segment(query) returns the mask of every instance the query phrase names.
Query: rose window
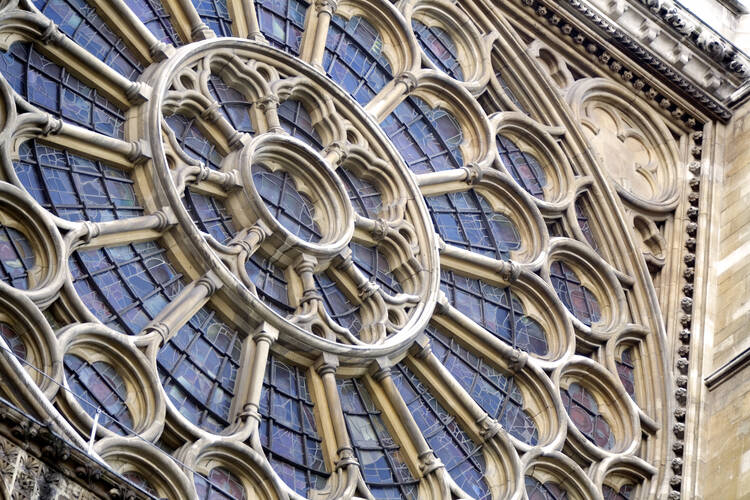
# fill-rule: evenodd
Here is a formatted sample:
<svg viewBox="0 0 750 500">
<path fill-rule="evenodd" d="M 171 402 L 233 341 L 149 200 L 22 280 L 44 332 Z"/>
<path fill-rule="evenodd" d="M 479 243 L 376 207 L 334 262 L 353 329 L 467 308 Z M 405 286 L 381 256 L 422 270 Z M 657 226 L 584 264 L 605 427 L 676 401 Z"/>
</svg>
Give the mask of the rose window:
<svg viewBox="0 0 750 500">
<path fill-rule="evenodd" d="M 526 96 L 527 116 L 514 110 L 520 101 L 499 73 L 497 49 L 459 4 L 423 0 L 396 5 L 376 0 L 308 3 L 300 0 L 166 1 L 23 0 L 8 10 L 31 28 L 15 35 L 0 59 L 4 143 L 0 206 L 0 296 L 0 345 L 36 385 L 28 397 L 47 399 L 65 436 L 84 449 L 93 435 L 93 452 L 145 494 L 171 498 L 545 498 L 589 498 L 592 493 L 646 498 L 660 480 L 653 475 L 660 389 L 642 390 L 657 368 L 645 361 L 662 347 L 637 320 L 651 313 L 629 297 L 647 293 L 648 283 L 621 278 L 638 266 L 605 245 L 627 235 L 599 217 L 603 186 L 572 167 L 565 135 L 553 137 Z"/>
</svg>

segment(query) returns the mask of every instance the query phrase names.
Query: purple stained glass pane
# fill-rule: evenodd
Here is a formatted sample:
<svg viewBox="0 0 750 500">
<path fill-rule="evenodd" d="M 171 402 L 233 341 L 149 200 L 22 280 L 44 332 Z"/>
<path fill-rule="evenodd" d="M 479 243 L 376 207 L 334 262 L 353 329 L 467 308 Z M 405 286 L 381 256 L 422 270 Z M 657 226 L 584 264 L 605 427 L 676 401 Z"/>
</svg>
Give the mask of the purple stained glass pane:
<svg viewBox="0 0 750 500">
<path fill-rule="evenodd" d="M 207 305 L 202 308 L 166 343 L 157 356 L 157 364 L 165 391 L 178 410 L 192 423 L 212 432 L 218 432 L 228 425 L 229 414 L 242 348 L 242 341 L 237 332 L 219 318 L 211 307 Z"/>
<path fill-rule="evenodd" d="M 615 438 L 610 426 L 598 410 L 598 405 L 595 398 L 584 387 L 577 383 L 571 383 L 567 389 L 561 389 L 560 392 L 564 406 L 574 424 L 588 440 L 601 448 L 609 450 L 615 447 Z"/>
<path fill-rule="evenodd" d="M 297 190 L 293 179 L 287 172 L 280 170 L 272 171 L 262 164 L 255 164 L 252 168 L 254 185 L 260 196 L 273 217 L 289 231 L 304 241 L 311 242 L 321 241 L 321 232 L 314 218 L 315 208 L 307 196 Z"/>
<path fill-rule="evenodd" d="M 143 242 L 115 247 L 75 251 L 68 261 L 75 289 L 82 301 L 101 322 L 116 330 L 133 335 L 140 332 L 182 288 L 181 275 L 175 272 L 166 260 L 165 251 L 153 242 Z"/>
<path fill-rule="evenodd" d="M 433 222 L 437 231 L 446 243 L 494 258 L 503 259 L 508 259 L 511 251 L 519 249 L 521 245 L 520 235 L 514 224 L 506 215 L 494 211 L 485 199 L 473 190 L 468 191 L 425 197 Z"/>
<path fill-rule="evenodd" d="M 319 274 L 314 277 L 317 289 L 321 295 L 325 309 L 329 316 L 338 324 L 350 330 L 352 334 L 358 335 L 362 327 L 359 306 L 355 304 L 346 296 L 337 283 L 330 278 L 325 274 Z"/>
<path fill-rule="evenodd" d="M 322 489 L 328 476 L 322 453 L 322 442 L 317 430 L 314 414 L 314 408 L 308 388 L 304 370 L 284 362 L 274 355 L 269 355 L 261 396 L 259 411 L 261 415 L 260 439 L 267 457 L 283 480 L 299 494 L 307 496 L 311 489 Z"/>
<path fill-rule="evenodd" d="M 111 365 L 101 361 L 91 363 L 74 354 L 65 354 L 64 359 L 64 370 L 68 387 L 79 400 L 80 405 L 87 414 L 94 418 L 98 410 L 102 411 L 99 420 L 99 424 L 120 435 L 130 434 L 133 423 L 130 412 L 125 403 L 127 399 L 127 392 L 124 380 Z"/>
<path fill-rule="evenodd" d="M 522 304 L 509 287 L 499 288 L 478 280 L 462 276 L 450 271 L 441 271 L 441 288 L 452 305 L 464 314 L 505 342 L 515 347 L 537 355 L 547 354 L 548 346 L 545 332 L 538 322 L 526 315 Z"/>
<path fill-rule="evenodd" d="M 381 413 L 376 407 L 365 387 L 355 379 L 337 380 L 345 422 L 366 483 L 377 498 L 416 499 L 418 482 L 412 475 L 402 457 L 398 446 L 382 421 Z"/>
<path fill-rule="evenodd" d="M 523 397 L 513 377 L 507 377 L 488 364 L 485 359 L 472 353 L 463 347 L 452 337 L 432 327 L 428 327 L 425 331 L 432 340 L 431 345 L 434 354 L 472 397 L 490 416 L 498 421 L 513 436 L 530 445 L 536 445 L 538 441 L 538 432 L 535 422 L 523 409 Z"/>
<path fill-rule="evenodd" d="M 582 285 L 575 271 L 568 265 L 561 261 L 554 261 L 550 267 L 550 275 L 552 284 L 559 298 L 572 314 L 582 322 L 589 326 L 601 319 L 601 314 L 598 302 L 594 295 L 589 289 Z"/>
<path fill-rule="evenodd" d="M 29 278 L 29 272 L 35 265 L 36 259 L 30 242 L 26 236 L 21 232 L 14 228 L 0 223 L 0 279 L 13 287 L 26 290 L 30 286 Z"/>
<path fill-rule="evenodd" d="M 604 500 L 630 500 L 636 487 L 631 484 L 626 484 L 621 487 L 619 491 L 605 484 L 602 489 Z"/>
<path fill-rule="evenodd" d="M 59 217 L 73 221 L 87 221 L 100 222 L 143 215 L 143 209 L 137 200 L 130 175 L 120 170 L 110 167 L 99 161 L 93 161 L 65 150 L 43 145 L 35 139 L 22 143 L 19 149 L 19 159 L 14 166 L 19 179 L 28 192 L 45 208 Z"/>
<path fill-rule="evenodd" d="M 127 3 L 130 8 L 156 38 L 165 43 L 179 46 L 183 43 L 173 26 L 169 15 L 163 5 L 161 0 L 128 0 Z"/>
<path fill-rule="evenodd" d="M 158 498 L 158 493 L 150 484 L 144 475 L 136 471 L 132 470 L 122 474 L 122 476 L 128 480 L 132 484 L 136 486 L 146 492 Z"/>
<path fill-rule="evenodd" d="M 629 347 L 622 351 L 619 360 L 616 360 L 616 364 L 618 375 L 626 391 L 634 401 L 636 400 L 635 391 L 635 365 L 633 357 L 634 347 Z"/>
<path fill-rule="evenodd" d="M 232 22 L 227 5 L 227 0 L 191 0 L 203 22 L 211 28 L 217 36 L 224 37 L 232 37 Z"/>
<path fill-rule="evenodd" d="M 496 137 L 496 144 L 499 155 L 503 164 L 517 183 L 532 195 L 540 199 L 544 199 L 544 188 L 547 183 L 546 175 L 543 168 L 533 154 L 521 151 L 512 139 L 504 136 L 500 135 Z"/>
<path fill-rule="evenodd" d="M 38 107 L 56 117 L 68 122 L 108 136 L 122 138 L 123 134 L 124 116 L 123 112 L 93 89 L 85 85 L 71 75 L 64 69 L 36 51 L 32 44 L 27 42 L 17 42 L 12 45 L 8 52 L 0 53 L 0 72 L 17 93 L 31 104 Z"/>
<path fill-rule="evenodd" d="M 241 480 L 228 470 L 222 467 L 216 467 L 210 471 L 207 478 L 199 474 L 194 474 L 194 482 L 196 489 L 198 500 L 246 500 L 246 492 Z"/>
<path fill-rule="evenodd" d="M 427 103 L 420 98 L 412 96 L 406 98 L 381 124 L 381 126 L 400 153 L 411 170 L 418 174 L 438 171 L 461 167 L 463 162 L 460 146 L 463 141 L 463 134 L 457 119 L 446 110 L 439 108 L 431 109 Z"/>
<path fill-rule="evenodd" d="M 383 40 L 373 25 L 360 16 L 353 16 L 349 20 L 334 14 L 329 30 L 324 54 L 323 65 L 329 77 L 344 88 L 348 92 L 361 104 L 366 104 L 391 80 L 392 75 L 390 64 L 383 54 Z"/>
<path fill-rule="evenodd" d="M 50 19 L 58 25 L 60 29 L 74 41 L 93 55 L 124 76 L 132 80 L 136 80 L 143 70 L 141 63 L 130 50 L 122 39 L 111 30 L 93 7 L 84 0 L 33 0 L 36 7 Z"/>
<path fill-rule="evenodd" d="M 420 46 L 427 56 L 437 67 L 440 71 L 457 80 L 463 80 L 464 76 L 461 66 L 458 60 L 458 53 L 456 44 L 448 32 L 438 26 L 428 26 L 420 21 L 416 20 L 412 20 L 412 29 Z"/>
<path fill-rule="evenodd" d="M 529 500 L 567 500 L 568 496 L 567 491 L 561 486 L 555 482 L 549 481 L 542 483 L 531 476 L 525 476 L 525 482 L 526 492 Z"/>
<path fill-rule="evenodd" d="M 0 335 L 5 341 L 12 353 L 18 358 L 22 360 L 27 360 L 27 348 L 25 343 L 21 337 L 8 323 L 0 322 Z"/>
<path fill-rule="evenodd" d="M 576 217 L 580 228 L 590 246 L 597 252 L 599 252 L 599 248 L 591 226 L 589 220 L 588 212 L 585 207 L 583 199 L 579 197 L 576 201 L 575 206 Z"/>
<path fill-rule="evenodd" d="M 525 106 L 521 103 L 515 94 L 510 87 L 505 79 L 500 72 L 496 72 L 495 75 L 500 85 L 507 96 L 520 111 L 528 115 L 529 113 Z"/>
<path fill-rule="evenodd" d="M 305 15 L 309 3 L 302 0 L 254 0 L 260 30 L 271 45 L 294 55 L 298 55 L 304 27 Z"/>
</svg>

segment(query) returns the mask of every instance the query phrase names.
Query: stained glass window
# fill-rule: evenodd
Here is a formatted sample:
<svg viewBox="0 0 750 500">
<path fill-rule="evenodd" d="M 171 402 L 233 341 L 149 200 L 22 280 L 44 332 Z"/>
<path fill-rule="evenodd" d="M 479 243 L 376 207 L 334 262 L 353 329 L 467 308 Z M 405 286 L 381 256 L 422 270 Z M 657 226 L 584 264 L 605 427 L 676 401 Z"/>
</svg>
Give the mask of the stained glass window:
<svg viewBox="0 0 750 500">
<path fill-rule="evenodd" d="M 359 310 L 359 306 L 354 304 L 344 293 L 335 281 L 334 281 L 325 274 L 315 275 L 315 280 L 318 291 L 321 295 L 325 309 L 329 316 L 337 323 L 345 328 L 349 329 L 354 335 L 358 335 L 362 325 Z"/>
<path fill-rule="evenodd" d="M 577 198 L 575 205 L 576 218 L 580 228 L 589 244 L 594 250 L 598 252 L 599 248 L 592 228 L 589 220 L 588 211 L 587 211 L 582 198 Z"/>
<path fill-rule="evenodd" d="M 215 197 L 196 193 L 190 189 L 185 189 L 183 201 L 192 219 L 202 231 L 209 234 L 221 243 L 226 243 L 237 233 L 231 216 L 227 211 L 223 202 Z"/>
<path fill-rule="evenodd" d="M 35 257 L 30 242 L 24 234 L 16 229 L 0 223 L 0 279 L 11 286 L 21 289 L 27 289 L 29 286 L 29 271 L 35 266 Z"/>
<path fill-rule="evenodd" d="M 356 213 L 362 216 L 370 218 L 377 218 L 378 213 L 382 206 L 382 200 L 381 195 L 375 185 L 358 177 L 354 173 L 343 167 L 339 167 L 337 172 L 347 191 L 349 198 Z"/>
<path fill-rule="evenodd" d="M 322 140 L 314 128 L 309 114 L 300 101 L 290 99 L 280 103 L 278 110 L 279 121 L 282 127 L 286 132 L 318 150 L 323 150 Z"/>
<path fill-rule="evenodd" d="M 246 500 L 246 494 L 245 489 L 240 480 L 233 473 L 222 467 L 217 467 L 211 470 L 207 478 L 197 474 L 194 475 L 194 482 L 197 494 L 199 500 Z"/>
<path fill-rule="evenodd" d="M 519 249 L 521 245 L 521 238 L 514 224 L 506 215 L 494 211 L 487 201 L 473 190 L 425 197 L 435 228 L 445 242 L 476 253 L 499 259 L 508 259 L 511 251 Z"/>
<path fill-rule="evenodd" d="M 457 47 L 450 35 L 443 29 L 437 26 L 428 26 L 420 21 L 416 20 L 412 20 L 412 29 L 420 46 L 427 56 L 437 67 L 441 71 L 455 79 L 460 80 L 464 78 L 463 72 L 457 57 Z"/>
<path fill-rule="evenodd" d="M 385 292 L 391 295 L 395 295 L 403 292 L 401 285 L 392 273 L 387 260 L 377 247 L 370 247 L 362 245 L 353 242 L 350 246 L 352 250 L 352 256 L 355 264 L 371 281 L 375 281 Z"/>
<path fill-rule="evenodd" d="M 31 43 L 17 41 L 0 58 L 0 72 L 17 93 L 29 102 L 56 117 L 79 126 L 110 136 L 119 138 L 123 137 L 124 113 L 102 96 L 95 90 L 87 86 L 69 74 L 67 70 L 56 64 L 35 50 Z"/>
<path fill-rule="evenodd" d="M 549 481 L 542 483 L 536 479 L 530 476 L 525 476 L 525 480 L 526 492 L 529 500 L 567 500 L 568 496 L 567 491 L 558 484 L 552 481 Z"/>
<path fill-rule="evenodd" d="M 271 263 L 271 261 L 255 252 L 247 261 L 245 267 L 250 279 L 255 285 L 259 297 L 264 302 L 279 313 L 283 315 L 292 313 L 295 309 L 290 306 L 288 299 L 287 281 L 282 270 Z"/>
<path fill-rule="evenodd" d="M 68 261 L 75 289 L 83 302 L 100 321 L 114 329 L 129 334 L 138 334 L 179 291 L 182 287 L 181 278 L 167 261 L 163 250 L 153 242 L 144 242 L 114 247 L 76 251 Z"/>
<path fill-rule="evenodd" d="M 217 150 L 214 144 L 208 139 L 204 135 L 195 123 L 196 119 L 189 119 L 179 114 L 175 114 L 166 118 L 167 123 L 174 132 L 179 145 L 187 155 L 203 163 L 212 169 L 219 170 L 223 157 Z"/>
<path fill-rule="evenodd" d="M 309 2 L 298 0 L 255 0 L 256 9 L 260 30 L 271 45 L 294 55 L 298 55 L 304 26 L 305 15 Z"/>
<path fill-rule="evenodd" d="M 376 407 L 365 387 L 355 379 L 338 380 L 339 394 L 346 424 L 364 479 L 376 499 L 417 499 L 417 481 L 410 472 L 402 456 L 399 448 L 382 421 L 381 413 Z"/>
<path fill-rule="evenodd" d="M 316 242 L 321 240 L 321 232 L 313 217 L 315 209 L 307 196 L 296 189 L 293 178 L 286 172 L 281 170 L 272 171 L 259 163 L 252 166 L 253 183 L 260 196 L 273 217 L 288 230 L 303 240 L 309 242 Z"/>
<path fill-rule="evenodd" d="M 410 369 L 402 361 L 393 370 L 393 380 L 419 428 L 436 455 L 443 463 L 456 484 L 467 493 L 478 500 L 488 500 L 492 497 L 485 481 L 486 466 L 481 447 L 475 443 L 471 439 L 459 426 L 455 419 L 435 398 Z"/>
<path fill-rule="evenodd" d="M 554 261 L 550 267 L 550 275 L 553 286 L 558 296 L 563 303 L 580 321 L 589 326 L 599 320 L 601 316 L 598 301 L 590 290 L 582 285 L 577 275 L 573 269 L 565 263 L 561 261 Z"/>
<path fill-rule="evenodd" d="M 34 0 L 34 4 L 66 34 L 95 57 L 124 76 L 132 80 L 136 80 L 143 70 L 142 66 L 121 38 L 114 33 L 99 16 L 94 8 L 84 0 Z"/>
<path fill-rule="evenodd" d="M 321 438 L 318 433 L 313 413 L 313 405 L 303 370 L 285 363 L 271 354 L 268 360 L 259 409 L 261 414 L 260 435 L 261 443 L 273 468 L 286 483 L 301 495 L 307 495 L 310 489 L 323 489 L 328 475 L 323 458 Z"/>
<path fill-rule="evenodd" d="M 146 478 L 140 473 L 136 471 L 131 470 L 122 474 L 122 476 L 130 482 L 148 493 L 154 496 L 158 496 L 157 491 L 151 486 Z"/>
<path fill-rule="evenodd" d="M 602 489 L 604 500 L 630 500 L 635 489 L 634 485 L 628 484 L 624 484 L 619 490 L 619 491 L 607 485 L 603 485 Z"/>
<path fill-rule="evenodd" d="M 628 347 L 622 351 L 619 360 L 616 360 L 616 364 L 618 375 L 626 391 L 634 401 L 636 399 L 635 392 L 635 363 L 633 357 L 634 347 Z"/>
<path fill-rule="evenodd" d="M 191 0 L 203 22 L 211 28 L 217 36 L 222 36 L 229 37 L 233 36 L 232 29 L 232 21 L 227 6 L 227 0 Z"/>
<path fill-rule="evenodd" d="M 222 114 L 237 131 L 252 134 L 254 133 L 250 112 L 252 105 L 244 95 L 235 89 L 229 86 L 219 77 L 215 75 L 211 75 L 208 80 L 208 88 L 214 100 L 219 104 L 219 108 Z"/>
<path fill-rule="evenodd" d="M 491 418 L 495 419 L 513 436 L 530 445 L 536 445 L 538 441 L 538 432 L 535 422 L 523 409 L 523 396 L 513 376 L 507 377 L 488 364 L 485 359 L 472 353 L 460 345 L 457 341 L 446 334 L 429 326 L 425 331 L 432 340 L 431 347 L 434 354 L 450 372 L 453 376 Z"/>
<path fill-rule="evenodd" d="M 97 423 L 116 433 L 123 435 L 129 434 L 133 424 L 132 418 L 129 410 L 125 403 L 127 396 L 127 390 L 124 380 L 111 365 L 102 361 L 91 363 L 74 354 L 66 354 L 63 359 L 65 375 L 69 389 L 81 400 L 80 407 L 94 419 L 98 409 L 102 411 Z"/>
<path fill-rule="evenodd" d="M 498 134 L 496 140 L 496 144 L 502 163 L 517 183 L 532 195 L 540 199 L 544 199 L 544 187 L 547 183 L 546 175 L 543 168 L 534 155 L 520 150 L 514 141 L 507 137 Z"/>
<path fill-rule="evenodd" d="M 13 354 L 20 359 L 25 360 L 27 359 L 27 348 L 24 342 L 20 336 L 8 323 L 0 322 L 0 334 Z"/>
<path fill-rule="evenodd" d="M 521 300 L 511 292 L 510 287 L 498 288 L 479 280 L 465 277 L 450 271 L 441 271 L 441 288 L 452 305 L 464 314 L 505 342 L 519 349 L 539 355 L 548 353 L 548 345 L 544 331 L 538 322 L 526 315 Z"/>
<path fill-rule="evenodd" d="M 143 215 L 143 209 L 136 198 L 131 177 L 128 173 L 111 167 L 99 161 L 93 161 L 65 150 L 44 145 L 35 140 L 30 140 L 22 144 L 19 149 L 19 159 L 14 166 L 19 179 L 28 192 L 46 209 L 58 216 L 71 221 L 106 221 Z"/>
<path fill-rule="evenodd" d="M 228 423 L 230 407 L 234 392 L 234 386 L 240 359 L 242 342 L 237 332 L 219 318 L 210 306 L 204 306 L 162 348 L 157 357 L 157 364 L 165 391 L 180 413 L 193 423 L 212 432 L 220 432 Z"/>
<path fill-rule="evenodd" d="M 495 75 L 500 85 L 505 93 L 508 97 L 516 106 L 519 110 L 528 115 L 528 111 L 522 103 L 519 100 L 508 84 L 507 82 L 500 72 L 496 72 Z"/>
<path fill-rule="evenodd" d="M 615 446 L 615 437 L 609 425 L 599 411 L 597 401 L 587 390 L 577 383 L 571 383 L 568 389 L 561 389 L 560 393 L 562 397 L 563 405 L 575 425 L 588 440 L 600 447 L 609 450 Z"/>
<path fill-rule="evenodd" d="M 323 61 L 323 65 L 328 75 L 348 92 L 361 104 L 367 104 L 392 78 L 390 64 L 383 54 L 383 40 L 373 25 L 360 16 L 353 16 L 348 20 L 335 14 L 331 21 Z"/>
<path fill-rule="evenodd" d="M 461 167 L 464 161 L 459 147 L 463 140 L 463 133 L 457 119 L 446 110 L 439 108 L 433 109 L 421 98 L 412 96 L 403 101 L 381 124 L 381 126 L 400 153 L 411 170 L 418 174 L 438 171 Z"/>
<path fill-rule="evenodd" d="M 182 41 L 176 32 L 173 26 L 169 15 L 162 4 L 162 0 L 128 0 L 127 3 L 130 8 L 156 38 L 165 43 L 177 46 L 182 45 Z"/>
</svg>

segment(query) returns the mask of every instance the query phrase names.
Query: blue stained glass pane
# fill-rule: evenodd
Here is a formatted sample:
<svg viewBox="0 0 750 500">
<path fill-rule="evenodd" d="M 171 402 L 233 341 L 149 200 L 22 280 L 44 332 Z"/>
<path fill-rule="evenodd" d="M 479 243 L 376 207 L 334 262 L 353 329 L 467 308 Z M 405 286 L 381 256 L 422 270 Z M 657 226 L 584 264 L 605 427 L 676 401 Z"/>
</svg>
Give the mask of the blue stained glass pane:
<svg viewBox="0 0 750 500">
<path fill-rule="evenodd" d="M 507 377 L 495 369 L 482 358 L 465 349 L 454 339 L 434 328 L 428 327 L 425 331 L 432 340 L 432 351 L 448 370 L 472 397 L 490 416 L 498 421 L 510 434 L 528 444 L 536 445 L 538 441 L 538 431 L 534 421 L 523 409 L 523 397 L 513 377 Z"/>
<path fill-rule="evenodd" d="M 87 414 L 94 418 L 99 408 L 102 412 L 99 418 L 99 424 L 120 435 L 130 434 L 133 423 L 130 412 L 125 403 L 127 396 L 127 392 L 124 380 L 110 364 L 100 361 L 91 363 L 73 354 L 65 354 L 64 359 L 64 367 L 65 375 L 68 386 L 75 396 L 79 397 L 79 404 Z"/>
<path fill-rule="evenodd" d="M 607 485 L 603 485 L 602 489 L 604 500 L 630 500 L 632 496 L 635 489 L 635 486 L 631 484 L 626 484 L 621 487 L 619 491 Z"/>
<path fill-rule="evenodd" d="M 255 285 L 257 293 L 261 300 L 282 315 L 290 314 L 295 310 L 289 305 L 287 283 L 283 271 L 274 265 L 266 258 L 256 253 L 247 260 L 245 267 L 250 279 Z"/>
<path fill-rule="evenodd" d="M 528 115 L 529 113 L 523 104 L 519 100 L 506 81 L 500 72 L 496 72 L 495 75 L 497 79 L 505 93 L 508 97 L 516 106 L 519 110 Z"/>
<path fill-rule="evenodd" d="M 314 417 L 314 407 L 308 390 L 306 378 L 303 370 L 282 361 L 271 354 L 267 364 L 259 410 L 261 415 L 260 438 L 265 452 L 274 469 L 284 481 L 298 493 L 306 496 L 310 489 L 323 489 L 328 475 L 326 470 L 322 452 L 322 442 L 318 433 Z"/>
<path fill-rule="evenodd" d="M 336 283 L 325 274 L 319 274 L 314 277 L 318 291 L 321 295 L 325 309 L 331 318 L 340 325 L 350 330 L 356 336 L 362 327 L 359 306 L 352 303 L 350 299 L 346 296 Z"/>
<path fill-rule="evenodd" d="M 342 408 L 347 428 L 361 468 L 364 479 L 374 496 L 379 499 L 417 499 L 417 481 L 412 475 L 402 457 L 399 448 L 385 426 L 380 412 L 375 406 L 365 387 L 355 379 L 338 380 L 338 386 Z"/>
<path fill-rule="evenodd" d="M 414 373 L 401 361 L 393 371 L 393 380 L 427 442 L 442 462 L 458 486 L 474 498 L 481 500 L 490 500 L 491 494 L 485 481 L 486 465 L 482 452 L 482 447 L 473 442 L 469 436 L 461 429 L 455 419 L 431 394 Z"/>
<path fill-rule="evenodd" d="M 29 271 L 35 266 L 35 256 L 31 244 L 25 235 L 21 232 L 13 228 L 0 223 L 0 279 L 13 287 L 21 289 L 28 289 L 29 285 Z"/>
<path fill-rule="evenodd" d="M 171 22 L 170 17 L 163 5 L 161 0 L 127 0 L 127 3 L 130 8 L 156 38 L 165 43 L 177 46 L 182 45 L 182 41 L 175 30 Z"/>
<path fill-rule="evenodd" d="M 530 476 L 525 476 L 525 482 L 526 492 L 529 500 L 567 500 L 568 498 L 567 491 L 555 482 L 549 481 L 543 484 L 541 482 Z"/>
<path fill-rule="evenodd" d="M 194 482 L 198 500 L 246 500 L 246 494 L 245 489 L 240 479 L 223 467 L 217 467 L 211 470 L 207 478 L 198 474 L 194 474 Z"/>
<path fill-rule="evenodd" d="M 581 230 L 590 246 L 597 252 L 599 252 L 599 248 L 591 226 L 589 220 L 588 214 L 582 198 L 577 198 L 575 205 L 575 209 L 577 221 Z"/>
<path fill-rule="evenodd" d="M 200 230 L 212 236 L 220 243 L 226 243 L 237 233 L 231 217 L 228 213 L 224 204 L 221 200 L 211 196 L 199 194 L 194 192 L 189 189 L 185 189 L 183 202 L 187 209 L 189 214 Z"/>
<path fill-rule="evenodd" d="M 232 37 L 232 21 L 227 6 L 227 0 L 191 0 L 203 22 L 211 28 L 217 36 L 228 37 Z"/>
<path fill-rule="evenodd" d="M 99 16 L 95 9 L 84 0 L 33 0 L 38 9 L 59 26 L 60 30 L 93 55 L 124 76 L 132 80 L 136 80 L 143 70 L 142 65 L 126 45 L 122 39 L 111 30 Z"/>
<path fill-rule="evenodd" d="M 494 211 L 484 198 L 473 190 L 463 192 L 451 193 L 435 196 L 425 197 L 436 229 L 445 242 L 489 257 L 501 259 L 508 259 L 511 251 L 519 249 L 521 245 L 520 235 L 512 221 L 505 215 Z"/>
<path fill-rule="evenodd" d="M 582 285 L 578 277 L 573 269 L 565 263 L 561 261 L 554 261 L 550 267 L 550 275 L 552 284 L 558 296 L 563 303 L 580 321 L 589 326 L 593 323 L 597 322 L 601 317 L 600 308 L 597 300 L 593 294 L 589 289 Z"/>
<path fill-rule="evenodd" d="M 359 103 L 364 105 L 372 99 L 392 78 L 392 71 L 389 63 L 382 53 L 383 41 L 375 27 L 362 17 L 354 16 L 348 20 L 335 14 L 331 21 L 324 54 L 323 65 L 328 75 L 354 97 Z"/>
<path fill-rule="evenodd" d="M 36 140 L 31 140 L 22 144 L 19 149 L 19 159 L 14 166 L 19 179 L 28 192 L 45 208 L 59 217 L 73 221 L 89 221 L 100 222 L 143 215 L 143 209 L 138 202 L 133 187 L 133 181 L 128 173 L 108 166 L 99 161 L 93 161 L 65 150 L 41 144 Z"/>
<path fill-rule="evenodd" d="M 312 124 L 310 115 L 305 109 L 301 102 L 289 99 L 279 104 L 278 115 L 281 126 L 286 132 L 318 150 L 323 150 L 322 140 L 314 128 Z"/>
<path fill-rule="evenodd" d="M 438 69 L 455 79 L 460 80 L 464 78 L 462 69 L 457 58 L 457 48 L 455 43 L 449 34 L 443 29 L 437 26 L 433 26 L 429 27 L 423 23 L 417 20 L 412 20 L 412 29 L 416 37 L 418 42 L 429 59 L 436 65 Z"/>
<path fill-rule="evenodd" d="M 261 32 L 271 45 L 294 55 L 298 55 L 304 27 L 305 13 L 310 3 L 299 0 L 255 0 L 256 11 Z"/>
<path fill-rule="evenodd" d="M 197 125 L 195 119 L 190 119 L 178 114 L 166 117 L 166 122 L 175 134 L 176 139 L 179 145 L 187 155 L 203 163 L 212 169 L 219 170 L 224 157 L 217 150 L 215 145 L 205 137 Z"/>
<path fill-rule="evenodd" d="M 250 112 L 252 105 L 242 93 L 229 86 L 219 77 L 215 75 L 211 75 L 208 80 L 209 91 L 214 99 L 220 106 L 220 110 L 223 115 L 237 131 L 250 134 L 254 134 L 254 130 L 252 125 Z"/>
<path fill-rule="evenodd" d="M 595 399 L 587 390 L 577 383 L 571 383 L 567 389 L 561 389 L 560 392 L 564 406 L 574 424 L 588 440 L 601 448 L 609 450 L 615 447 L 615 436 L 607 422 L 598 410 L 598 404 Z"/>
<path fill-rule="evenodd" d="M 451 304 L 464 314 L 505 342 L 517 348 L 542 356 L 548 352 L 548 346 L 545 333 L 540 324 L 525 314 L 523 306 L 517 296 L 511 292 L 510 287 L 498 288 L 479 280 L 465 277 L 450 271 L 441 271 L 441 287 Z"/>
<path fill-rule="evenodd" d="M 338 167 L 337 172 L 347 191 L 349 198 L 356 213 L 364 217 L 372 218 L 376 218 L 382 206 L 382 200 L 381 195 L 375 185 L 362 179 L 352 172 L 343 167 Z"/>
<path fill-rule="evenodd" d="M 371 281 L 375 281 L 385 292 L 391 295 L 396 295 L 404 292 L 398 281 L 392 273 L 390 266 L 384 255 L 380 252 L 377 247 L 369 247 L 355 243 L 351 244 L 353 262 Z"/>
<path fill-rule="evenodd" d="M 288 173 L 281 170 L 272 171 L 261 164 L 257 164 L 252 167 L 254 185 L 272 216 L 289 231 L 305 241 L 320 241 L 321 237 L 320 230 L 313 217 L 314 207 L 305 194 L 298 192 L 292 178 Z"/>
<path fill-rule="evenodd" d="M 75 289 L 83 302 L 100 321 L 114 329 L 129 334 L 138 334 L 182 288 L 181 275 L 177 274 L 166 260 L 163 249 L 152 242 L 143 242 L 116 247 L 75 251 L 68 261 Z"/>
<path fill-rule="evenodd" d="M 0 322 L 0 335 L 3 338 L 13 354 L 18 358 L 22 360 L 27 360 L 27 348 L 23 340 L 12 327 L 12 326 L 4 322 Z"/>
<path fill-rule="evenodd" d="M 544 187 L 547 183 L 546 175 L 543 168 L 537 159 L 530 153 L 522 152 L 512 140 L 504 136 L 499 135 L 496 139 L 496 144 L 500 158 L 503 164 L 517 183 L 532 195 L 540 199 L 544 199 Z"/>
<path fill-rule="evenodd" d="M 100 95 L 93 89 L 85 85 L 71 75 L 67 71 L 36 51 L 31 43 L 17 42 L 12 45 L 8 52 L 0 53 L 0 72 L 17 93 L 31 104 L 36 106 L 56 117 L 68 122 L 108 136 L 122 138 L 123 134 L 124 115 L 117 107 Z"/>
<path fill-rule="evenodd" d="M 165 391 L 179 411 L 191 422 L 211 432 L 218 432 L 228 425 L 229 412 L 234 392 L 234 387 L 240 360 L 242 342 L 237 332 L 217 317 L 215 311 L 208 305 L 200 309 L 178 333 L 164 345 L 157 357 L 157 364 Z"/>
<path fill-rule="evenodd" d="M 438 171 L 462 167 L 463 158 L 459 147 L 463 140 L 463 134 L 459 124 L 455 117 L 441 108 L 431 109 L 425 101 L 419 97 L 407 97 L 380 125 L 401 154 L 409 168 L 418 174 Z"/>
</svg>

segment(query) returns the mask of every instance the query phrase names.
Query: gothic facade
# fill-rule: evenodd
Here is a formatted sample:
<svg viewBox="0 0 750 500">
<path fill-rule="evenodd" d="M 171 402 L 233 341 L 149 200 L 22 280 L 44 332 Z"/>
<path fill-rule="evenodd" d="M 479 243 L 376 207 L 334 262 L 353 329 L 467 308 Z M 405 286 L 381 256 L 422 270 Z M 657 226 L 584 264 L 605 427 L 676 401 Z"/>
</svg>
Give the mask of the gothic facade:
<svg viewBox="0 0 750 500">
<path fill-rule="evenodd" d="M 745 334 L 750 212 L 746 208 L 745 98 L 750 92 L 750 59 L 729 40 L 678 4 L 660 0 L 399 0 L 1 0 L 0 19 L 0 498 L 339 499 L 564 499 L 739 498 L 749 494 L 745 436 L 750 385 L 742 382 L 750 350 Z M 713 6 L 740 17 L 741 4 L 726 1 Z"/>
</svg>

